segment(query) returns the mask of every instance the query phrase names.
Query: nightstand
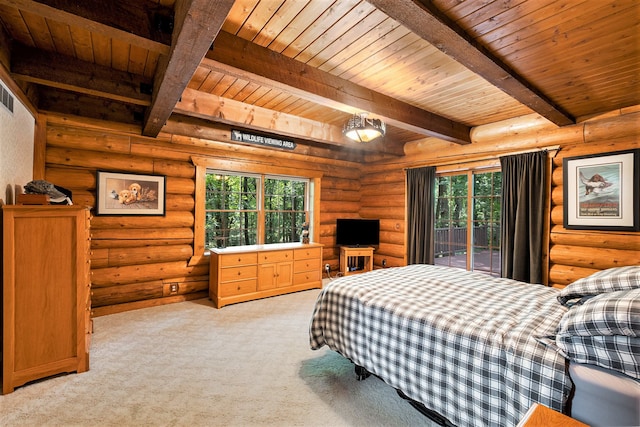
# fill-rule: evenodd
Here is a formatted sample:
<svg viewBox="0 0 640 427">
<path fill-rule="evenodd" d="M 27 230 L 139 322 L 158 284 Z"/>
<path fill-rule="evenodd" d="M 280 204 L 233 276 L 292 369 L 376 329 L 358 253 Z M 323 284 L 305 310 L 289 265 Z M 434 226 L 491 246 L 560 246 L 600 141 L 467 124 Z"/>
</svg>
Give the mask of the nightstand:
<svg viewBox="0 0 640 427">
<path fill-rule="evenodd" d="M 344 277 L 345 276 L 371 271 L 373 270 L 373 255 L 374 247 L 355 247 L 341 246 L 340 251 L 340 271 Z"/>
<path fill-rule="evenodd" d="M 523 418 L 516 427 L 581 427 L 588 427 L 588 425 L 567 416 L 540 404 L 534 403 L 529 409 Z"/>
</svg>

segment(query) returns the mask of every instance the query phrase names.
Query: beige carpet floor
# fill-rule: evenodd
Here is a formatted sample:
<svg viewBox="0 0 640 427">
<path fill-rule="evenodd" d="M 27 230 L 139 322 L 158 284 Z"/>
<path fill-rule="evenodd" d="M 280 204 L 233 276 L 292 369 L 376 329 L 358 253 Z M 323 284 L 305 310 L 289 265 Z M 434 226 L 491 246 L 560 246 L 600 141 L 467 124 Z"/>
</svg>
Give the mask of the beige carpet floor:
<svg viewBox="0 0 640 427">
<path fill-rule="evenodd" d="M 431 422 L 398 396 L 394 390 L 376 377 L 356 381 L 352 363 L 326 348 L 316 351 L 309 350 L 308 328 L 318 289 L 214 309 L 208 298 L 94 318 L 94 332 L 91 350 L 91 370 L 85 373 L 65 375 L 26 385 L 0 398 L 0 426 L 430 426 Z"/>
</svg>

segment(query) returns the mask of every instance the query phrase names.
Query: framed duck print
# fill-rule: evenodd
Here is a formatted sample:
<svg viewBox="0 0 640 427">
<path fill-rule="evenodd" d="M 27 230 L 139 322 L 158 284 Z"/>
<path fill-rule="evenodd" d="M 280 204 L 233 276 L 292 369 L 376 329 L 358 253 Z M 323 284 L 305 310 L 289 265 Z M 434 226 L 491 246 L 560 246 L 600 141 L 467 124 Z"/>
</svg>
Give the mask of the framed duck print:
<svg viewBox="0 0 640 427">
<path fill-rule="evenodd" d="M 639 184 L 640 178 L 640 149 L 628 150 L 588 156 L 568 157 L 563 159 L 563 201 L 564 227 L 568 229 L 586 229 L 620 231 L 640 231 L 640 224 L 639 209 L 640 203 Z"/>
</svg>

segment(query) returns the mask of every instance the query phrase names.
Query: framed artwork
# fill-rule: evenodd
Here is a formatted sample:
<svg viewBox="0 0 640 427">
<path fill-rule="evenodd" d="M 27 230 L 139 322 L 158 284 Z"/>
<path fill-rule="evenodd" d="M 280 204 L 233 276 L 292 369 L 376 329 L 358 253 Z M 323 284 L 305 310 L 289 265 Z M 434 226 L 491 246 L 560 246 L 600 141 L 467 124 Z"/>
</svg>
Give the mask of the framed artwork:
<svg viewBox="0 0 640 427">
<path fill-rule="evenodd" d="M 96 215 L 134 215 L 165 216 L 166 177 L 159 175 L 148 175 L 121 173 L 98 171 L 97 176 Z"/>
<path fill-rule="evenodd" d="M 563 158 L 563 189 L 564 227 L 568 229 L 585 229 L 620 231 L 640 231 L 640 219 L 639 215 L 640 197 L 639 191 L 640 183 L 640 149 L 635 149 L 596 155 Z"/>
</svg>

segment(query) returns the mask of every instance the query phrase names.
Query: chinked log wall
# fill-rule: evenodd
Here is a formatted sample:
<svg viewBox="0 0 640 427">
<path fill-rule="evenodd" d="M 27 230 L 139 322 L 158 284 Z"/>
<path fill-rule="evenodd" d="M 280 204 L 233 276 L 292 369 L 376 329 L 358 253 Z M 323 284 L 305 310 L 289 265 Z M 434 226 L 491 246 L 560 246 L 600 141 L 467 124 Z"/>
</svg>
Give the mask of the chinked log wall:
<svg viewBox="0 0 640 427">
<path fill-rule="evenodd" d="M 430 138 L 407 144 L 405 148 L 406 156 L 400 159 L 381 161 L 366 167 L 362 179 L 362 216 L 382 218 L 381 245 L 375 256 L 376 266 L 386 257 L 388 265 L 402 265 L 405 261 L 404 255 L 405 175 L 402 169 L 423 166 L 437 166 L 447 169 L 465 168 L 498 156 L 525 150 L 558 145 L 560 150 L 553 160 L 553 169 L 551 180 L 550 226 L 548 259 L 549 263 L 548 281 L 551 286 L 562 287 L 593 272 L 615 266 L 640 264 L 640 232 L 623 232 L 568 230 L 563 227 L 563 211 L 562 162 L 564 157 L 598 154 L 640 147 L 640 105 L 584 120 L 575 125 L 558 128 L 536 115 L 475 128 L 472 132 L 472 145 L 461 146 Z"/>
<path fill-rule="evenodd" d="M 190 265 L 189 261 L 193 255 L 194 221 L 195 168 L 190 159 L 192 155 L 207 156 L 254 163 L 264 163 L 265 171 L 274 164 L 301 169 L 322 170 L 320 233 L 320 243 L 324 243 L 323 258 L 337 269 L 338 253 L 335 247 L 335 219 L 339 217 L 357 217 L 360 201 L 359 162 L 326 159 L 290 152 L 222 143 L 209 140 L 162 134 L 156 139 L 141 137 L 139 128 L 120 124 L 54 114 L 41 114 L 42 123 L 46 123 L 45 174 L 44 179 L 71 190 L 74 204 L 95 207 L 96 170 L 166 175 L 166 217 L 122 216 L 93 216 L 91 223 L 91 250 L 92 304 L 94 316 L 191 299 L 207 297 L 209 267 L 207 256 Z M 178 293 L 170 293 L 171 283 L 178 283 Z"/>
</svg>

